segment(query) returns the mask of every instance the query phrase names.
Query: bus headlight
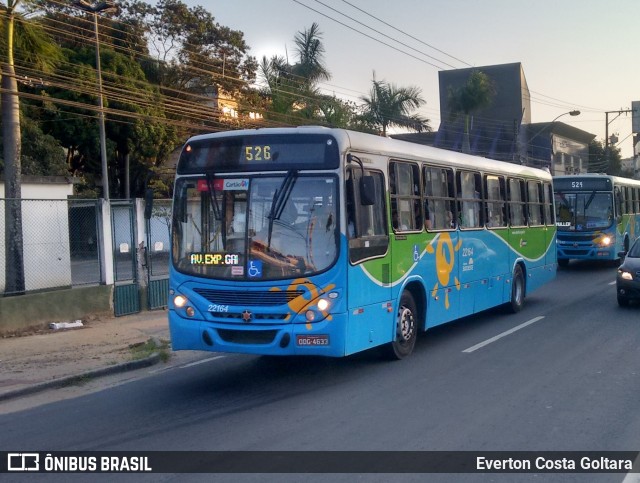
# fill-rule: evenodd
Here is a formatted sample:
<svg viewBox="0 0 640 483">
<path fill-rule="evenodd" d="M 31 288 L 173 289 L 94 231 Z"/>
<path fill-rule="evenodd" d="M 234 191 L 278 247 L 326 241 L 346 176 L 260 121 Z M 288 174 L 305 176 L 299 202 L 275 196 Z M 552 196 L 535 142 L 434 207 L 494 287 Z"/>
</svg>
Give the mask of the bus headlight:
<svg viewBox="0 0 640 483">
<path fill-rule="evenodd" d="M 325 319 L 329 315 L 328 311 L 332 305 L 330 300 L 324 297 L 319 299 L 315 304 L 315 306 L 311 305 L 305 312 L 305 318 L 307 322 L 319 321 Z"/>
<path fill-rule="evenodd" d="M 611 243 L 611 238 L 608 236 L 604 236 L 601 241 L 601 245 L 605 246 L 609 246 Z"/>
<path fill-rule="evenodd" d="M 318 310 L 322 311 L 321 312 L 325 311 L 329 308 L 330 304 L 330 302 L 326 299 L 322 298 L 318 300 L 317 306 Z"/>
<path fill-rule="evenodd" d="M 185 306 L 188 302 L 188 299 L 182 295 L 176 295 L 173 300 L 174 306 L 177 308 L 181 308 Z"/>
</svg>

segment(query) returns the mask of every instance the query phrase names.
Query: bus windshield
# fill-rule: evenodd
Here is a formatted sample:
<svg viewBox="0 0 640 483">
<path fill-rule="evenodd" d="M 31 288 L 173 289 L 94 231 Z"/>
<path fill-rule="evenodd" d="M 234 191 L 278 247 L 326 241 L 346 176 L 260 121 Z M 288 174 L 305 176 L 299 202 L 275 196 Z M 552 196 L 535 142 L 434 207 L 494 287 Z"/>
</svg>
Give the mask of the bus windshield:
<svg viewBox="0 0 640 483">
<path fill-rule="evenodd" d="M 309 275 L 327 270 L 337 259 L 339 237 L 337 213 L 337 177 L 326 175 L 304 175 L 291 171 L 287 174 L 233 177 L 192 177 L 179 179 L 175 188 L 173 231 L 173 261 L 175 268 L 184 273 L 215 279 L 244 280 L 275 280 Z"/>
<path fill-rule="evenodd" d="M 585 231 L 606 228 L 612 225 L 613 219 L 613 201 L 612 194 L 607 192 L 598 192 L 594 191 L 586 192 L 572 192 L 556 191 L 555 195 L 556 209 L 556 217 L 558 230 L 565 231 Z"/>
</svg>

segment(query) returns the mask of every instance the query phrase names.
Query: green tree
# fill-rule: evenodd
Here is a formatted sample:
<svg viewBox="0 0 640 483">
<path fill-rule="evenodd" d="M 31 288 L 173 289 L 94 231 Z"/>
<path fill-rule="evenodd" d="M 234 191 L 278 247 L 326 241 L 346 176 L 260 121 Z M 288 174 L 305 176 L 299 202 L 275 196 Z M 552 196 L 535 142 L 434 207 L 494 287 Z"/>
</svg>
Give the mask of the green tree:
<svg viewBox="0 0 640 483">
<path fill-rule="evenodd" d="M 5 188 L 5 238 L 6 242 L 5 293 L 22 294 L 25 289 L 22 229 L 21 189 L 22 163 L 21 147 L 20 114 L 18 79 L 15 66 L 16 52 L 22 62 L 42 71 L 49 70 L 58 59 L 57 49 L 37 23 L 29 21 L 18 11 L 22 0 L 7 0 L 6 4 L 0 4 L 0 11 L 2 18 L 0 25 L 0 42 L 1 108 Z"/>
<path fill-rule="evenodd" d="M 470 147 L 469 134 L 471 114 L 490 105 L 496 93 L 494 85 L 492 81 L 487 75 L 480 71 L 473 69 L 466 82 L 462 87 L 458 88 L 449 87 L 447 98 L 450 114 L 454 118 L 460 114 L 464 114 L 464 134 L 462 151 L 466 153 L 470 153 Z"/>
<path fill-rule="evenodd" d="M 318 97 L 317 104 L 318 115 L 324 124 L 332 127 L 345 128 L 356 128 L 356 112 L 357 108 L 355 103 L 343 100 L 334 96 L 323 95 Z"/>
<path fill-rule="evenodd" d="M 315 119 L 323 120 L 322 106 L 327 107 L 327 97 L 320 94 L 318 83 L 330 79 L 331 75 L 324 63 L 324 47 L 322 43 L 322 33 L 315 21 L 309 28 L 298 32 L 294 35 L 295 51 L 297 62 L 293 64 L 289 64 L 287 59 L 281 56 L 274 56 L 269 59 L 265 56 L 260 64 L 259 71 L 265 86 L 262 93 L 271 100 L 271 111 L 275 114 L 268 117 L 280 120 L 287 121 L 287 116 L 295 115 L 298 121 Z"/>
<path fill-rule="evenodd" d="M 256 59 L 248 54 L 249 48 L 244 39 L 244 33 L 219 25 L 210 13 L 200 6 L 190 7 L 178 0 L 159 0 L 147 20 L 150 53 L 155 56 L 157 64 L 156 75 L 165 95 L 202 104 L 202 97 L 217 98 L 228 96 L 241 101 L 250 89 L 248 86 L 255 81 L 258 67 Z"/>
<path fill-rule="evenodd" d="M 360 98 L 364 103 L 363 117 L 365 122 L 378 129 L 382 136 L 386 136 L 389 127 L 395 126 L 412 130 L 419 132 L 430 131 L 429 120 L 417 114 L 412 114 L 413 110 L 420 108 L 426 101 L 422 98 L 420 89 L 414 86 L 404 87 L 399 87 L 384 81 L 377 81 L 374 72 L 370 94 Z"/>
<path fill-rule="evenodd" d="M 588 172 L 599 173 L 604 173 L 616 176 L 621 174 L 621 156 L 620 149 L 614 145 L 609 145 L 606 151 L 603 142 L 593 139 L 589 145 L 589 157 Z"/>
<path fill-rule="evenodd" d="M 110 192 L 116 197 L 141 196 L 144 192 L 144 182 L 148 169 L 165 161 L 178 143 L 178 130 L 175 123 L 167 119 L 165 97 L 161 95 L 159 87 L 152 85 L 147 79 L 151 64 L 146 47 L 145 35 L 148 30 L 147 23 L 152 7 L 143 2 L 133 1 L 119 3 L 123 8 L 114 19 L 98 16 L 98 22 L 105 24 L 100 27 L 101 72 L 104 85 L 104 99 L 107 115 L 105 121 Z M 70 170 L 82 181 L 76 186 L 82 192 L 78 195 L 94 196 L 94 187 L 101 175 L 98 126 L 95 120 L 96 90 L 95 53 L 95 38 L 90 36 L 67 35 L 67 31 L 56 28 L 62 22 L 73 25 L 80 33 L 93 32 L 93 18 L 76 9 L 70 10 L 65 4 L 45 2 L 46 22 L 56 34 L 56 41 L 65 47 L 65 62 L 56 73 L 56 79 L 66 79 L 65 84 L 55 83 L 38 93 L 51 101 L 41 103 L 40 119 L 48 132 L 60 140 L 67 150 Z"/>
<path fill-rule="evenodd" d="M 297 85 L 293 78 L 291 71 L 291 66 L 287 63 L 285 58 L 280 56 L 274 56 L 269 59 L 264 55 L 258 69 L 264 85 L 262 91 L 262 95 L 270 100 L 270 107 L 266 112 L 266 117 L 270 119 L 279 120 L 285 120 L 285 116 L 292 114 L 294 109 L 295 102 L 298 97 L 297 90 Z"/>
</svg>

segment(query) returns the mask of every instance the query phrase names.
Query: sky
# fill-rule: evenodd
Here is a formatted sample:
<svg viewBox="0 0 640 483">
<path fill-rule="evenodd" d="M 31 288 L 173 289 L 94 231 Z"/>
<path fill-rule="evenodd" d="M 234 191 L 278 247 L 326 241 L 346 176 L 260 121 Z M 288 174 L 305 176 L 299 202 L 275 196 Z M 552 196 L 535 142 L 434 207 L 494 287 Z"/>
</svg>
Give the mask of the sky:
<svg viewBox="0 0 640 483">
<path fill-rule="evenodd" d="M 598 140 L 604 141 L 607 111 L 609 134 L 617 134 L 623 159 L 633 155 L 632 114 L 616 112 L 631 109 L 631 101 L 640 101 L 640 0 L 439 0 L 184 0 L 189 5 L 201 5 L 211 13 L 219 24 L 243 32 L 250 49 L 249 54 L 258 57 L 288 54 L 290 63 L 295 63 L 294 36 L 317 22 L 320 28 L 325 49 L 324 61 L 333 78 L 321 84 L 323 91 L 361 104 L 360 97 L 369 95 L 372 76 L 400 87 L 417 86 L 427 104 L 418 112 L 430 120 L 435 131 L 440 123 L 438 72 L 443 70 L 520 62 L 531 94 L 531 122 L 549 122 L 560 116 L 558 120 L 594 134 Z M 570 110 L 581 110 L 580 116 L 562 115 Z"/>
</svg>

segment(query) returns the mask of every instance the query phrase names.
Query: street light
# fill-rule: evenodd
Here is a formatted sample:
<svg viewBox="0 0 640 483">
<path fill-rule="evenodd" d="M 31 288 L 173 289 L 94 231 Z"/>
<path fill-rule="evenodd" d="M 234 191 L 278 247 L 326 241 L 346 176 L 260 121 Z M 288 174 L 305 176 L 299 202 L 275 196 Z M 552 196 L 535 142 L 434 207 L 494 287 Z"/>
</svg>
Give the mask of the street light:
<svg viewBox="0 0 640 483">
<path fill-rule="evenodd" d="M 561 117 L 567 115 L 574 117 L 580 115 L 582 111 L 576 110 L 572 110 L 559 115 L 529 138 L 529 143 L 533 148 L 532 141 L 540 134 L 547 129 L 552 130 L 554 123 Z"/>
<path fill-rule="evenodd" d="M 109 186 L 106 147 L 106 139 L 104 113 L 102 80 L 99 45 L 98 22 L 98 13 L 114 13 L 119 10 L 115 2 L 108 0 L 92 4 L 89 3 L 85 0 L 79 0 L 74 3 L 80 9 L 93 14 L 96 48 L 96 66 L 98 89 L 99 123 L 100 133 L 101 162 L 102 170 L 102 178 L 103 198 L 109 201 Z"/>
</svg>

